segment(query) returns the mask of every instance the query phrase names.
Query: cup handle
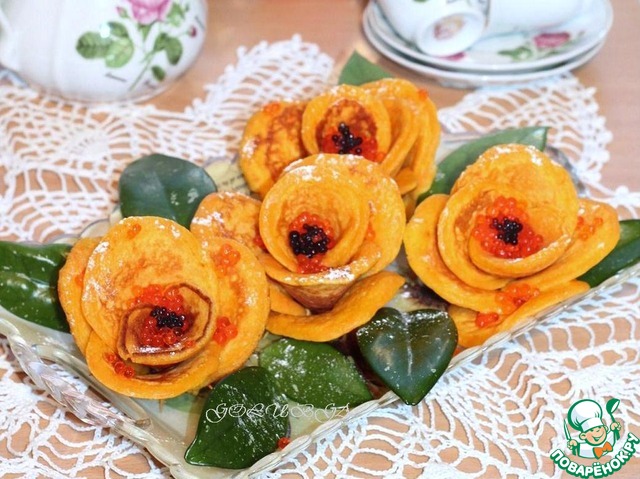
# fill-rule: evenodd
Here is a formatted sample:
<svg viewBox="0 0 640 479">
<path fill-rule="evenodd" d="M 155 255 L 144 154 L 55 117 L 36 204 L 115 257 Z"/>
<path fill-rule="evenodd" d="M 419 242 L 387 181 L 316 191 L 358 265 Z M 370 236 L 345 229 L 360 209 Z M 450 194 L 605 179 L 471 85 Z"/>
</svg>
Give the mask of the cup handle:
<svg viewBox="0 0 640 479">
<path fill-rule="evenodd" d="M 0 2 L 0 65 L 12 70 L 18 70 L 18 64 L 16 47 L 15 43 L 14 32 L 5 13 L 2 9 L 2 5 Z"/>
</svg>

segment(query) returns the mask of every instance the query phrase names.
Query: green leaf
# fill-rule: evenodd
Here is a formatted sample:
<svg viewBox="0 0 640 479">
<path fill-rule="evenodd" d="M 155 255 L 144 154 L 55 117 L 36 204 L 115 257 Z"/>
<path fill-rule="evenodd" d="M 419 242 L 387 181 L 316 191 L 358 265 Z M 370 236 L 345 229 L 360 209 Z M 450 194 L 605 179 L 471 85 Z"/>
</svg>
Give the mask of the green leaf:
<svg viewBox="0 0 640 479">
<path fill-rule="evenodd" d="M 166 76 L 166 71 L 165 73 L 164 69 L 157 65 L 152 67 L 152 73 L 155 79 L 160 82 L 163 81 Z"/>
<path fill-rule="evenodd" d="M 164 48 L 168 60 L 171 65 L 175 65 L 179 62 L 183 52 L 183 48 L 181 42 L 177 39 L 173 37 L 168 37 L 165 44 Z"/>
<path fill-rule="evenodd" d="M 597 265 L 592 268 L 578 279 L 587 282 L 591 287 L 595 287 L 620 271 L 639 262 L 640 260 L 640 220 L 636 219 L 632 220 L 624 220 L 620 222 L 621 232 L 619 241 L 613 250 Z"/>
<path fill-rule="evenodd" d="M 392 77 L 392 75 L 377 65 L 372 63 L 356 51 L 354 51 L 346 63 L 341 72 L 339 78 L 338 83 L 341 84 L 360 85 L 369 82 Z"/>
<path fill-rule="evenodd" d="M 178 63 L 182 55 L 183 51 L 182 45 L 179 40 L 165 33 L 159 34 L 154 43 L 154 51 L 158 52 L 165 51 L 168 60 L 170 64 L 175 65 Z"/>
<path fill-rule="evenodd" d="M 172 26 L 177 27 L 181 25 L 185 18 L 185 12 L 182 6 L 177 3 L 173 3 L 173 4 L 166 18 L 166 19 Z"/>
<path fill-rule="evenodd" d="M 156 37 L 154 44 L 153 51 L 156 52 L 160 52 L 164 50 L 167 40 L 168 37 L 170 36 L 163 32 Z"/>
<path fill-rule="evenodd" d="M 515 61 L 522 61 L 530 59 L 533 55 L 533 51 L 529 47 L 525 46 L 521 46 L 511 50 L 504 50 L 498 51 L 498 54 L 511 57 Z"/>
<path fill-rule="evenodd" d="M 126 26 L 121 23 L 117 22 L 108 22 L 107 24 L 110 30 L 110 34 L 116 37 L 123 38 L 128 38 L 129 36 Z"/>
<path fill-rule="evenodd" d="M 105 62 L 108 67 L 113 68 L 119 68 L 127 64 L 132 58 L 134 51 L 134 46 L 132 41 L 127 37 L 123 38 L 118 38 L 111 43 L 105 56 Z"/>
<path fill-rule="evenodd" d="M 426 309 L 409 312 L 402 312 L 392 308 L 381 308 L 370 322 L 360 328 L 356 334 L 359 347 L 366 361 L 385 384 L 391 389 L 406 403 L 412 405 L 419 403 L 434 385 L 447 368 L 457 345 L 458 334 L 454 323 L 446 312 Z"/>
<path fill-rule="evenodd" d="M 422 201 L 427 197 L 434 194 L 448 194 L 457 179 L 467 166 L 475 162 L 480 155 L 490 148 L 496 145 L 510 143 L 518 143 L 533 146 L 540 150 L 545 149 L 548 127 L 526 127 L 524 128 L 506 130 L 483 137 L 465 144 L 452 152 L 438 164 L 435 178 L 430 189 L 419 197 L 418 203 Z"/>
<path fill-rule="evenodd" d="M 208 194 L 216 191 L 216 185 L 204 169 L 185 160 L 173 157 L 157 154 L 153 154 L 139 159 L 127 166 L 120 177 L 119 188 L 120 205 L 123 216 L 158 216 L 173 220 L 188 228 L 198 206 L 203 198 Z"/>
<path fill-rule="evenodd" d="M 0 305 L 10 312 L 23 319 L 60 331 L 68 332 L 69 328 L 64 314 L 59 303 L 57 291 L 58 273 L 65 261 L 70 247 L 62 244 L 40 245 L 34 246 L 2 241 L 0 245 L 0 299 Z"/>
<path fill-rule="evenodd" d="M 138 29 L 142 36 L 143 41 L 146 41 L 147 38 L 152 27 L 153 27 L 154 23 L 149 23 L 151 24 L 138 24 Z"/>
<path fill-rule="evenodd" d="M 286 398 L 278 392 L 271 376 L 267 371 L 259 367 L 248 367 L 228 376 L 217 384 L 208 397 L 201 414 L 195 438 L 185 453 L 185 459 L 189 464 L 238 469 L 248 467 L 258 460 L 276 450 L 278 441 L 289 434 L 288 408 Z"/>
<path fill-rule="evenodd" d="M 362 377 L 351 360 L 328 344 L 296 340 L 286 338 L 278 341 L 265 348 L 260 355 L 260 365 L 270 372 L 275 379 L 277 386 L 291 399 L 302 404 L 309 404 L 317 408 L 353 406 L 370 400 L 372 397 Z"/>
<path fill-rule="evenodd" d="M 78 40 L 76 44 L 76 50 L 82 57 L 87 59 L 104 58 L 107 54 L 108 50 L 112 43 L 112 39 L 109 37 L 102 37 L 98 32 L 86 32 Z"/>
</svg>

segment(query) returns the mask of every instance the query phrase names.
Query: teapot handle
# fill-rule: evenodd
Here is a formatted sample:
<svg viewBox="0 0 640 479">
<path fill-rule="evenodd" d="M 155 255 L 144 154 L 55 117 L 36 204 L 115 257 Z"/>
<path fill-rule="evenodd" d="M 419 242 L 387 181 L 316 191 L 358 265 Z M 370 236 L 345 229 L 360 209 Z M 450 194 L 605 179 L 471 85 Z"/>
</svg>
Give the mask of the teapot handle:
<svg viewBox="0 0 640 479">
<path fill-rule="evenodd" d="M 1 65 L 12 70 L 18 70 L 18 64 L 16 47 L 15 43 L 14 32 L 5 13 L 2 9 L 2 4 L 0 1 L 0 65 Z"/>
</svg>

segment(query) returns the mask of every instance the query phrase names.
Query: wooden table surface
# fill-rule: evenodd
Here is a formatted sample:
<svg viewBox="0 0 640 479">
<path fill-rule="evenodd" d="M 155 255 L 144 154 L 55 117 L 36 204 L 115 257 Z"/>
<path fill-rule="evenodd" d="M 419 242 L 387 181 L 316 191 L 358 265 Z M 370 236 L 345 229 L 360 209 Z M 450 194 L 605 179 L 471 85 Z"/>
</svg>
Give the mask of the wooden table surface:
<svg viewBox="0 0 640 479">
<path fill-rule="evenodd" d="M 209 5 L 208 32 L 205 46 L 195 65 L 172 87 L 149 102 L 163 109 L 182 110 L 196 98 L 204 96 L 204 85 L 214 82 L 228 64 L 235 64 L 237 47 L 250 47 L 263 40 L 272 41 L 289 39 L 295 34 L 300 34 L 304 41 L 318 44 L 323 51 L 340 63 L 356 48 L 366 56 L 397 76 L 405 77 L 428 89 L 433 100 L 440 107 L 452 106 L 469 91 L 444 88 L 433 81 L 419 76 L 381 57 L 366 41 L 361 30 L 360 19 L 367 0 L 210 0 Z M 612 0 L 614 11 L 614 25 L 602 50 L 591 62 L 573 72 L 584 86 L 597 88 L 596 97 L 602 115 L 606 117 L 606 126 L 614 135 L 609 146 L 611 158 L 603 170 L 603 183 L 608 186 L 626 184 L 633 191 L 640 190 L 639 143 L 640 109 L 640 3 L 636 0 Z M 639 465 L 618 471 L 616 478 L 637 477 Z M 92 477 L 104 477 L 99 470 Z M 144 462 L 140 457 L 127 460 Z M 0 447 L 0 455 L 6 452 Z"/>
</svg>

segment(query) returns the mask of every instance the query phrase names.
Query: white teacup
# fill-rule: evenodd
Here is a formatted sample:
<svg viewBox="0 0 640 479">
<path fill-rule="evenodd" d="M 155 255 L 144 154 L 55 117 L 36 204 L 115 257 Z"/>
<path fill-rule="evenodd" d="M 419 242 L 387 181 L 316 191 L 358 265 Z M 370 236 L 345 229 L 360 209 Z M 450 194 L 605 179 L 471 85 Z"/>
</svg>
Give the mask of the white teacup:
<svg viewBox="0 0 640 479">
<path fill-rule="evenodd" d="M 486 8 L 483 0 L 378 0 L 378 4 L 394 29 L 402 38 L 416 45 L 418 49 L 428 54 L 436 56 L 446 56 L 458 53 L 473 45 L 482 35 L 486 24 Z"/>
<path fill-rule="evenodd" d="M 391 25 L 399 36 L 412 43 L 423 52 L 436 56 L 444 56 L 456 54 L 467 49 L 483 36 L 503 33 L 541 29 L 559 25 L 590 9 L 594 0 L 400 0 L 376 0 Z"/>
<path fill-rule="evenodd" d="M 495 34 L 515 32 L 523 32 L 554 27 L 568 21 L 582 13 L 591 11 L 593 0 L 537 0 L 533 1 L 513 0 L 489 0 L 487 27 L 484 34 L 486 36 Z"/>
<path fill-rule="evenodd" d="M 0 3 L 0 64 L 15 71 L 32 86 L 42 91 L 68 99 L 92 102 L 149 98 L 163 90 L 170 82 L 186 71 L 196 58 L 204 41 L 206 21 L 206 0 L 5 0 Z"/>
</svg>

